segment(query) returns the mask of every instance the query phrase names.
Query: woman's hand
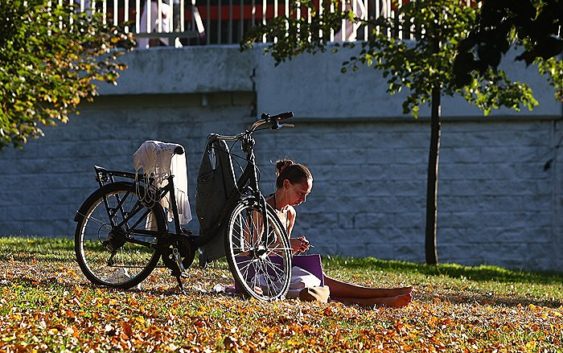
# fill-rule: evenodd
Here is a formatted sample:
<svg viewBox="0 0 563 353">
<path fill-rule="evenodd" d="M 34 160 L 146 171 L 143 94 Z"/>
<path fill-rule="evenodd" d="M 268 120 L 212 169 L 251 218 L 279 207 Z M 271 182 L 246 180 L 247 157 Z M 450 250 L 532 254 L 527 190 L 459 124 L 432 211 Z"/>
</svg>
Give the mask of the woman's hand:
<svg viewBox="0 0 563 353">
<path fill-rule="evenodd" d="M 310 243 L 309 242 L 304 236 L 299 236 L 301 237 L 290 239 L 292 249 L 294 254 L 297 254 L 302 253 L 308 251 L 310 247 Z"/>
</svg>

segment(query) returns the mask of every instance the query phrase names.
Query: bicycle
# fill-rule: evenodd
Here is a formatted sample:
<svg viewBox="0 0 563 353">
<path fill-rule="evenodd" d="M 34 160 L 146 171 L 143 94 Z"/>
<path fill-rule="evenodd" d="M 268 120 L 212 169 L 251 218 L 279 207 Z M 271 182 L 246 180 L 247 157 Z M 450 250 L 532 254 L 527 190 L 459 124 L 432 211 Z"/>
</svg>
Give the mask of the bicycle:
<svg viewBox="0 0 563 353">
<path fill-rule="evenodd" d="M 289 112 L 272 116 L 265 114 L 241 133 L 231 136 L 210 134 L 207 142 L 224 141 L 240 142 L 242 150 L 245 154 L 246 166 L 236 182 L 236 190 L 222 208 L 217 227 L 226 225 L 226 232 L 217 231 L 213 236 L 202 234 L 196 235 L 180 226 L 174 190 L 174 175 L 168 175 L 164 186 L 156 186 L 154 175 L 145 175 L 140 179 L 136 173 L 106 169 L 98 166 L 94 166 L 99 187 L 87 198 L 76 213 L 75 252 L 78 264 L 86 278 L 97 285 L 126 289 L 136 286 L 149 276 L 161 259 L 177 280 L 180 290 L 184 290 L 182 279 L 193 262 L 196 250 L 211 241 L 216 241 L 219 235 L 224 235 L 224 247 L 228 265 L 237 285 L 246 295 L 262 300 L 282 299 L 288 291 L 291 274 L 292 251 L 286 230 L 260 190 L 258 180 L 258 169 L 255 162 L 253 133 L 269 128 L 274 129 L 292 125 L 281 122 L 294 116 Z M 165 211 L 159 201 L 168 196 L 174 222 L 174 231 L 169 230 Z M 184 154 L 183 149 L 179 146 L 173 153 Z"/>
</svg>

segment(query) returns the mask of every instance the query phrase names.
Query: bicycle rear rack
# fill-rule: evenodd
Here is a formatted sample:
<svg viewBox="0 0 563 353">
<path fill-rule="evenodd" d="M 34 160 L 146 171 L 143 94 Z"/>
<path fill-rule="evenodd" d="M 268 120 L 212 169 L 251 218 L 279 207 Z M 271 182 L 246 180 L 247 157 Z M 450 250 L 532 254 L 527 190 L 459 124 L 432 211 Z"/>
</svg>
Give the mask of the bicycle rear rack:
<svg viewBox="0 0 563 353">
<path fill-rule="evenodd" d="M 96 180 L 101 187 L 109 183 L 115 182 L 115 177 L 130 179 L 137 179 L 137 174 L 131 172 L 112 170 L 108 170 L 102 167 L 96 165 L 94 168 L 96 172 Z M 144 178 L 144 175 L 140 176 Z"/>
</svg>

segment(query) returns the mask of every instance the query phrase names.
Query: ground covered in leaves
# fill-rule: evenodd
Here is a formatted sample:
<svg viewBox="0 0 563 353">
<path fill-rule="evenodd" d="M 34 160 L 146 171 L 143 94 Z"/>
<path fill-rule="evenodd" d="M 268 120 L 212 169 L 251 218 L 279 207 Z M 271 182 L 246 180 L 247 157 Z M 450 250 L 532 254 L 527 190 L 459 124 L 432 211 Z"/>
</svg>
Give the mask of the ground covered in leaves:
<svg viewBox="0 0 563 353">
<path fill-rule="evenodd" d="M 335 277 L 374 286 L 414 285 L 414 302 L 405 309 L 346 307 L 338 303 L 307 303 L 291 300 L 265 303 L 214 292 L 217 284 L 230 285 L 230 274 L 223 262 L 206 269 L 192 268 L 186 283 L 187 293 L 180 294 L 172 277 L 163 269 L 158 269 L 137 289 L 126 291 L 95 287 L 84 278 L 74 260 L 71 241 L 58 239 L 0 238 L 0 352 L 102 352 L 119 350 L 146 352 L 411 352 L 563 352 L 563 274 L 532 274 L 491 267 L 470 268 L 453 265 L 443 265 L 436 268 L 416 264 L 364 259 L 326 259 L 325 270 Z"/>
</svg>

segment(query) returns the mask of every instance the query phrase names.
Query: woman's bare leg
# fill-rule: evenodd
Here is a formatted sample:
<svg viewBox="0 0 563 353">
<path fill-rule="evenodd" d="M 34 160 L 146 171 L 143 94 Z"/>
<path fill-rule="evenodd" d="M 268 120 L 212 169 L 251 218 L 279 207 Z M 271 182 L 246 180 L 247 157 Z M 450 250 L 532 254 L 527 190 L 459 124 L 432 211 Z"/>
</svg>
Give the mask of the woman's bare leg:
<svg viewBox="0 0 563 353">
<path fill-rule="evenodd" d="M 335 297 L 330 296 L 332 300 L 338 301 L 348 305 L 352 304 L 356 304 L 362 306 L 375 306 L 398 307 L 402 307 L 407 305 L 411 302 L 412 298 L 411 293 L 402 295 L 390 297 L 372 298 L 353 298 L 347 297 L 343 298 Z"/>
<path fill-rule="evenodd" d="M 355 298 L 359 299 L 364 298 L 379 298 L 394 297 L 412 293 L 412 287 L 388 288 L 373 288 L 352 284 L 334 279 L 324 274 L 324 284 L 330 288 L 331 297 L 340 298 Z"/>
</svg>

